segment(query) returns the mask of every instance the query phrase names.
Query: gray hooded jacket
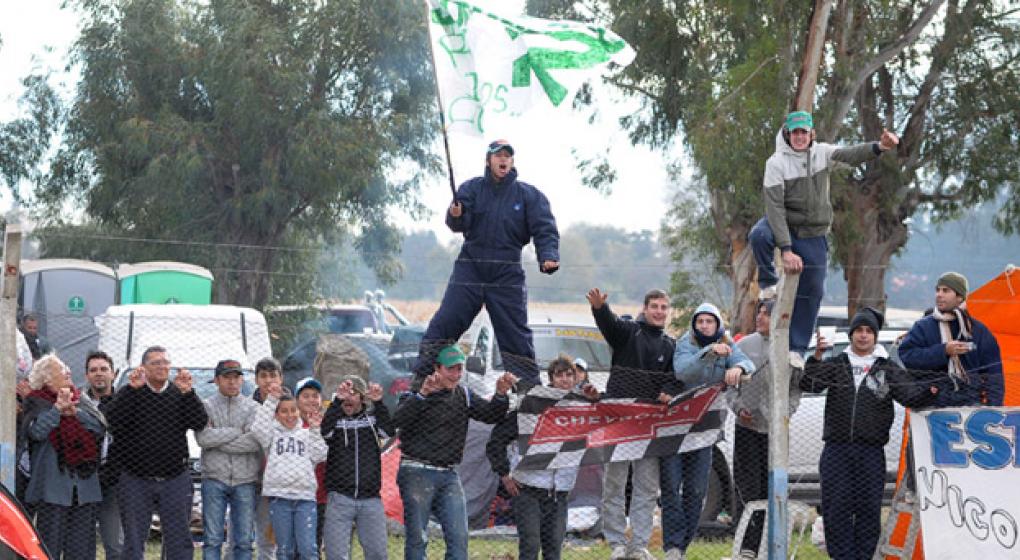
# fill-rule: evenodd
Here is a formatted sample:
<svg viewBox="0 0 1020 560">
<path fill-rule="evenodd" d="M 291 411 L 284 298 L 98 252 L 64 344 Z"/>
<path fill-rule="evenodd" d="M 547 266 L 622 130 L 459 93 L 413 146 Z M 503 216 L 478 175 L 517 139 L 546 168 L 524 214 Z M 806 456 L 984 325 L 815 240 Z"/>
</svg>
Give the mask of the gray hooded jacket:
<svg viewBox="0 0 1020 560">
<path fill-rule="evenodd" d="M 767 161 L 764 178 L 765 213 L 777 247 L 786 247 L 792 244 L 791 234 L 801 238 L 826 236 L 831 226 L 833 213 L 830 197 L 830 172 L 837 162 L 856 166 L 881 154 L 877 143 L 873 142 L 844 147 L 823 143 L 814 143 L 804 152 L 795 151 L 785 140 L 781 129 L 776 137 L 776 151 Z"/>
<path fill-rule="evenodd" d="M 258 481 L 261 465 L 261 447 L 251 430 L 259 404 L 252 399 L 241 395 L 234 397 L 227 397 L 218 392 L 203 402 L 209 418 L 208 426 L 195 434 L 198 445 L 202 448 L 201 461 L 201 471 L 203 479 L 213 479 L 232 486 Z"/>
</svg>

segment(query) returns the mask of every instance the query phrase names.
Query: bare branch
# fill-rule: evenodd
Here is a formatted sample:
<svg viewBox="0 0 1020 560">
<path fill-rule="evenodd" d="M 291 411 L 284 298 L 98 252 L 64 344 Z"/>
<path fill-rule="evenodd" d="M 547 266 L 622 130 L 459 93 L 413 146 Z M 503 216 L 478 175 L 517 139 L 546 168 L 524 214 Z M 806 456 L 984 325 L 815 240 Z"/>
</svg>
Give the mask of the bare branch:
<svg viewBox="0 0 1020 560">
<path fill-rule="evenodd" d="M 880 50 L 878 54 L 863 64 L 851 75 L 835 105 L 836 108 L 831 117 L 832 129 L 827 133 L 833 136 L 837 134 L 839 128 L 841 128 L 858 90 L 866 79 L 873 74 L 882 66 L 898 55 L 907 47 L 915 42 L 923 30 L 930 22 L 945 2 L 945 0 L 933 0 L 897 40 Z"/>
</svg>

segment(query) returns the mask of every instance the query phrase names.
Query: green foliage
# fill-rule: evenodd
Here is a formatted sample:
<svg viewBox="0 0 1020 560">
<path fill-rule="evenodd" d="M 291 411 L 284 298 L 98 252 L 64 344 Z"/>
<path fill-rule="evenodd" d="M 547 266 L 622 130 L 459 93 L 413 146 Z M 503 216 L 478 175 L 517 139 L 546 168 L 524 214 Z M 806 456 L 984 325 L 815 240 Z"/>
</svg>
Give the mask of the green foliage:
<svg viewBox="0 0 1020 560">
<path fill-rule="evenodd" d="M 433 89 L 421 6 L 400 0 L 320 2 L 309 0 L 282 3 L 240 0 L 180 3 L 170 0 L 79 1 L 84 16 L 81 37 L 72 50 L 72 60 L 82 69 L 74 100 L 62 114 L 62 139 L 36 189 L 39 216 L 49 224 L 62 224 L 69 203 L 79 203 L 93 228 L 134 237 L 207 243 L 185 249 L 164 246 L 146 260 L 179 256 L 217 271 L 217 300 L 259 306 L 310 292 L 309 285 L 289 286 L 287 278 L 303 278 L 316 268 L 317 247 L 350 238 L 370 257 L 368 262 L 385 278 L 394 278 L 397 235 L 386 218 L 389 207 L 415 208 L 417 186 L 423 174 L 438 170 L 437 160 L 428 148 L 434 130 Z M 34 153 L 47 150 L 46 139 L 36 133 L 19 153 L 23 168 L 32 166 Z M 35 98 L 28 103 L 41 131 L 47 104 Z M 409 161 L 412 171 L 402 183 L 390 179 L 391 170 Z"/>
</svg>

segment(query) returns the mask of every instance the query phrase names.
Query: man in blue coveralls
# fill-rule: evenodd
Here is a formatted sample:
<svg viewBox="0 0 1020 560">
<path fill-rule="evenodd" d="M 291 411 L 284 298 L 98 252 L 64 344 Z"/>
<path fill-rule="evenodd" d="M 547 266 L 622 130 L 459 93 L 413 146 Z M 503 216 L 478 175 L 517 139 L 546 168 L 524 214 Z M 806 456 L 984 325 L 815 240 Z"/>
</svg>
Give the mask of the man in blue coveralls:
<svg viewBox="0 0 1020 560">
<path fill-rule="evenodd" d="M 559 267 L 559 234 L 548 200 L 536 187 L 518 180 L 513 158 L 515 149 L 505 140 L 495 140 L 487 149 L 485 174 L 462 183 L 446 215 L 446 223 L 452 231 L 462 233 L 465 239 L 439 309 L 432 318 L 421 343 L 418 360 L 414 369 L 417 383 L 433 372 L 435 357 L 439 349 L 456 342 L 468 328 L 484 304 L 490 316 L 505 369 L 511 371 L 527 384 L 539 384 L 539 371 L 536 363 L 531 331 L 527 324 L 527 294 L 524 271 L 521 265 L 521 249 L 533 239 L 541 272 L 552 275 Z"/>
</svg>

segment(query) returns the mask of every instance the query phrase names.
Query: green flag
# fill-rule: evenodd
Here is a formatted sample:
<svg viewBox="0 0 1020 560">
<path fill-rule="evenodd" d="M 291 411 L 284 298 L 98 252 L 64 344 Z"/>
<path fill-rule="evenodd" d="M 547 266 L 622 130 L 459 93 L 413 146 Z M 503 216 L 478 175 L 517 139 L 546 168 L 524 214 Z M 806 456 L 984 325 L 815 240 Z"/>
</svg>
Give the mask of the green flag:
<svg viewBox="0 0 1020 560">
<path fill-rule="evenodd" d="M 470 2 L 459 0 L 427 0 L 430 7 L 430 31 L 445 119 L 450 130 L 482 136 L 503 119 L 524 118 L 529 111 L 538 108 L 568 108 L 581 83 L 605 71 L 611 63 L 622 67 L 634 60 L 634 52 L 622 39 L 607 29 L 578 22 L 545 20 L 523 16 L 513 17 L 501 16 Z"/>
</svg>

